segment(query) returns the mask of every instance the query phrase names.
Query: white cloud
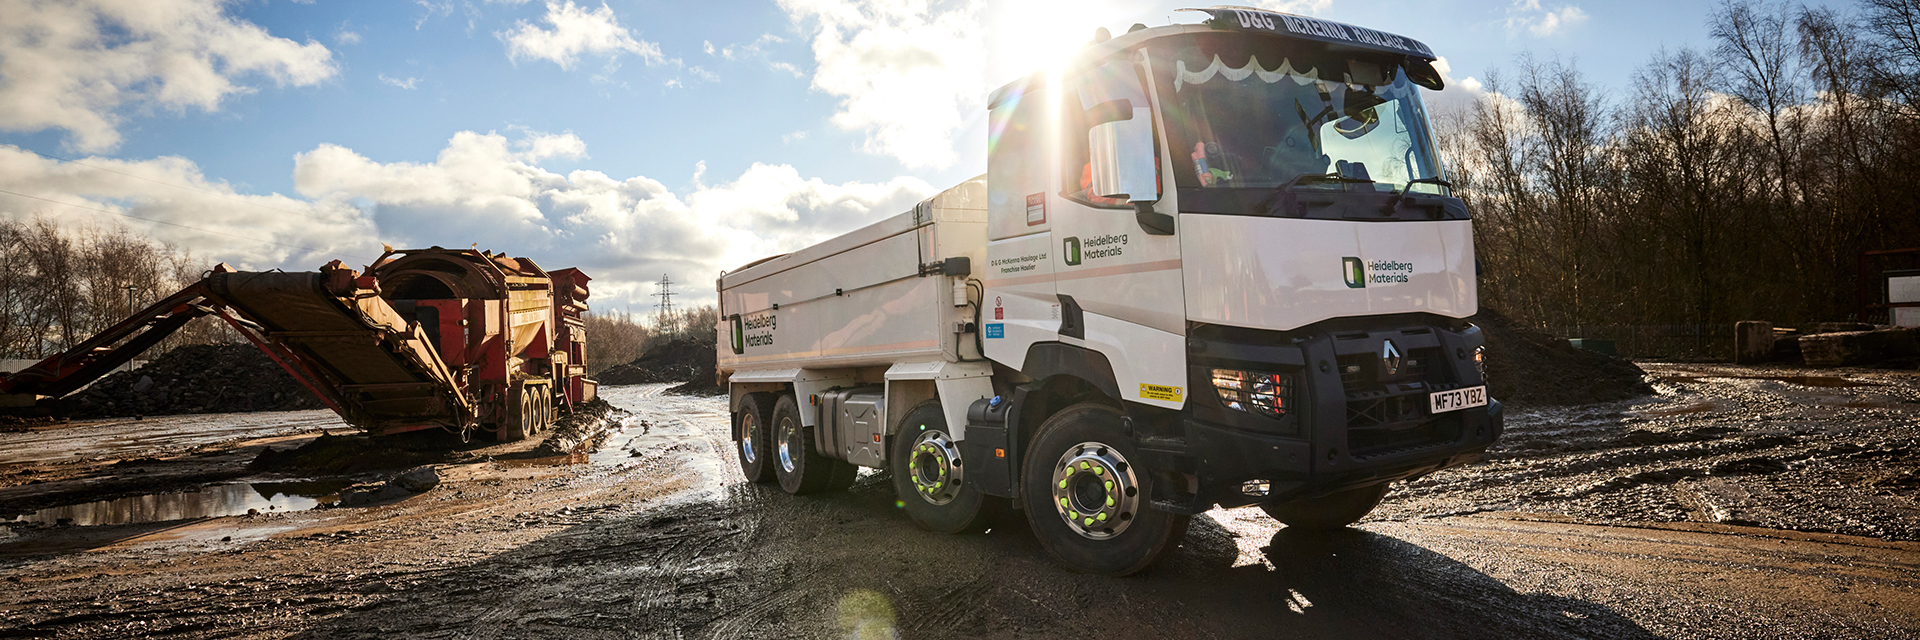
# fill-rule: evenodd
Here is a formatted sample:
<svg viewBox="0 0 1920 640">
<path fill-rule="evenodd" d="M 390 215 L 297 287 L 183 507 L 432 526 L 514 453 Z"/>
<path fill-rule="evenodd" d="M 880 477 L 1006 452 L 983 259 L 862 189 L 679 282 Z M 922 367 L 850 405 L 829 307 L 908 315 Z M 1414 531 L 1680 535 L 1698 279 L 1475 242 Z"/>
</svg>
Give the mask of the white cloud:
<svg viewBox="0 0 1920 640">
<path fill-rule="evenodd" d="M 1255 7 L 1299 15 L 1318 15 L 1331 7 L 1333 0 L 1256 0 Z"/>
<path fill-rule="evenodd" d="M 128 110 L 157 109 L 179 112 L 191 108 L 214 112 L 228 96 L 253 92 L 246 80 L 263 78 L 279 85 L 309 86 L 335 75 L 332 53 L 318 42 L 299 43 L 272 35 L 259 26 L 224 15 L 222 0 L 143 0 L 135 3 L 106 0 L 0 0 L 0 79 L 0 130 L 29 133 L 57 128 L 66 132 L 68 147 L 85 152 L 110 151 L 122 141 L 119 129 Z"/>
<path fill-rule="evenodd" d="M 732 182 L 704 184 L 705 163 L 696 164 L 692 190 L 682 198 L 657 180 L 644 177 L 617 179 L 598 171 L 578 170 L 562 175 L 535 166 L 543 145 L 538 138 L 565 139 L 568 147 L 584 155 L 584 144 L 571 134 L 553 136 L 529 132 L 527 141 L 511 142 L 504 135 L 461 132 L 429 163 L 379 163 L 340 146 L 325 145 L 296 157 L 295 180 L 300 193 L 318 202 L 370 201 L 381 239 L 399 246 L 466 246 L 472 243 L 531 257 L 550 268 L 580 266 L 595 278 L 595 303 L 616 302 L 625 294 L 638 306 L 662 272 L 684 282 L 705 283 L 720 272 L 764 256 L 791 251 L 904 210 L 934 191 L 925 181 L 900 177 L 886 182 L 833 184 L 803 177 L 792 166 L 753 164 Z M 712 301 L 712 293 L 697 287 L 687 292 L 692 302 Z"/>
<path fill-rule="evenodd" d="M 627 301 L 640 309 L 662 272 L 688 284 L 687 302 L 712 303 L 711 279 L 720 272 L 766 256 L 788 252 L 906 210 L 935 191 L 928 183 L 908 176 L 880 182 L 831 183 L 801 176 L 792 166 L 752 164 L 734 178 L 709 185 L 704 162 L 696 165 L 690 187 L 678 192 L 649 177 L 616 178 L 592 169 L 558 173 L 539 166 L 547 158 L 586 158 L 586 144 L 577 136 L 516 129 L 504 133 L 459 132 L 428 162 L 379 162 L 345 147 L 325 143 L 293 158 L 294 195 L 250 195 L 207 177 L 188 159 L 170 157 L 133 161 L 86 157 L 79 161 L 97 168 L 52 160 L 0 144 L 0 189 L 204 230 L 184 229 L 0 194 L 0 218 L 24 219 L 40 213 L 63 224 L 118 223 L 206 258 L 250 270 L 311 270 L 335 257 L 360 266 L 378 255 L 381 242 L 398 247 L 480 247 L 533 258 L 547 268 L 581 267 L 594 277 L 595 308 L 617 308 Z"/>
<path fill-rule="evenodd" d="M 415 89 L 419 79 L 413 77 L 409 77 L 403 80 L 393 78 L 381 73 L 377 78 L 382 82 L 406 90 L 411 90 Z"/>
<path fill-rule="evenodd" d="M 1524 31 L 1536 37 L 1546 37 L 1554 35 L 1587 19 L 1587 14 L 1577 6 L 1569 4 L 1552 8 L 1544 7 L 1539 0 L 1515 0 L 1507 12 L 1506 25 L 1509 31 L 1515 33 Z"/>
<path fill-rule="evenodd" d="M 1447 59 L 1443 57 L 1434 61 L 1433 65 L 1440 74 L 1443 81 L 1444 89 L 1438 92 L 1425 92 L 1423 100 L 1435 119 L 1458 116 L 1470 113 L 1475 103 L 1491 95 L 1485 89 L 1481 81 L 1472 77 L 1456 79 Z"/>
<path fill-rule="evenodd" d="M 355 45 L 362 42 L 362 36 L 357 32 L 350 30 L 347 24 L 343 22 L 336 31 L 333 38 L 335 43 L 340 46 Z"/>
<path fill-rule="evenodd" d="M 865 151 L 891 156 L 910 167 L 949 167 L 956 159 L 954 136 L 983 105 L 986 56 L 980 18 L 985 3 L 979 0 L 933 3 L 921 0 L 780 0 L 779 4 L 811 39 L 816 64 L 811 87 L 841 100 L 831 122 L 840 129 L 865 132 Z"/>
<path fill-rule="evenodd" d="M 546 13 L 541 20 L 552 28 L 542 28 L 523 20 L 518 22 L 513 30 L 495 34 L 508 45 L 509 58 L 516 62 L 523 58 L 544 59 L 554 62 L 564 69 L 570 69 L 582 53 L 617 59 L 623 53 L 635 54 L 650 65 L 666 62 L 659 46 L 655 43 L 635 39 L 629 29 L 621 26 L 612 9 L 603 3 L 597 11 L 583 8 L 568 0 L 564 3 L 546 2 Z"/>
<path fill-rule="evenodd" d="M 226 183 L 207 178 L 192 161 L 175 156 L 133 161 L 88 156 L 75 163 L 52 160 L 9 145 L 0 145 L 0 188 L 43 200 L 0 194 L 0 218 L 19 220 L 41 215 L 67 225 L 103 226 L 119 223 L 158 240 L 191 250 L 195 256 L 228 262 L 243 269 L 295 267 L 311 269 L 330 259 L 370 260 L 379 253 L 376 227 L 357 209 L 343 200 L 310 201 L 278 194 L 254 195 L 239 193 Z M 112 211 L 146 220 L 136 220 L 52 202 Z M 292 247 L 308 247 L 317 251 L 307 252 Z"/>
<path fill-rule="evenodd" d="M 783 143 L 790 144 L 794 142 L 803 141 L 809 136 L 809 132 L 805 130 L 794 131 L 794 132 L 782 135 L 782 139 Z"/>
</svg>

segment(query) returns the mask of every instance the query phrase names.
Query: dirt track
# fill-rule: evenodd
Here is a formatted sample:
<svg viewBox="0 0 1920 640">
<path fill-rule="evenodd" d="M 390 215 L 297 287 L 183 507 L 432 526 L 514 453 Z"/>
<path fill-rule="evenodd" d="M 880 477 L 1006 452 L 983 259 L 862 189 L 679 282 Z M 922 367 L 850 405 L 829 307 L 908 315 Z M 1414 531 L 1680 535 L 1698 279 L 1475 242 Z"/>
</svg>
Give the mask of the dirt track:
<svg viewBox="0 0 1920 640">
<path fill-rule="evenodd" d="M 1663 366 L 1655 375 L 1699 379 L 1664 382 L 1660 399 L 1516 414 L 1494 462 L 1410 483 L 1359 529 L 1325 537 L 1294 535 L 1251 508 L 1196 517 L 1184 544 L 1143 576 L 1117 580 L 1071 574 L 1052 565 L 1018 518 L 982 536 L 944 536 L 917 531 L 896 508 L 884 477 L 869 475 L 844 494 L 802 499 L 741 482 L 726 446 L 723 404 L 715 399 L 659 395 L 662 385 L 607 389 L 608 400 L 635 412 L 604 449 L 584 458 L 445 464 L 440 488 L 391 504 L 162 523 L 84 527 L 19 527 L 12 541 L 0 540 L 0 635 L 67 637 L 889 637 L 1077 637 L 1094 634 L 1176 638 L 1336 637 L 1873 638 L 1920 635 L 1920 543 L 1908 541 L 1916 491 L 1896 480 L 1913 469 L 1913 380 L 1876 380 L 1877 387 L 1768 387 L 1782 381 L 1720 378 Z M 184 460 L 212 459 L 260 446 L 257 438 L 298 439 L 266 420 Z M 25 462 L 9 466 L 11 483 L 30 477 L 85 479 L 89 474 Z M 1688 503 L 1710 481 L 1745 490 L 1742 504 Z M 1813 519 L 1792 487 L 1826 477 L 1810 499 L 1832 503 L 1830 521 Z M 1881 526 L 1878 538 L 1790 530 L 1849 530 L 1849 520 Z M 131 458 L 174 446 L 156 439 L 111 454 Z M 8 449 L 52 434 L 0 434 Z M 1612 482 L 1646 472 L 1698 467 L 1702 471 Z M 1721 465 L 1757 457 L 1783 460 L 1782 465 Z M 7 497 L 35 488 L 17 485 L 0 490 Z"/>
</svg>

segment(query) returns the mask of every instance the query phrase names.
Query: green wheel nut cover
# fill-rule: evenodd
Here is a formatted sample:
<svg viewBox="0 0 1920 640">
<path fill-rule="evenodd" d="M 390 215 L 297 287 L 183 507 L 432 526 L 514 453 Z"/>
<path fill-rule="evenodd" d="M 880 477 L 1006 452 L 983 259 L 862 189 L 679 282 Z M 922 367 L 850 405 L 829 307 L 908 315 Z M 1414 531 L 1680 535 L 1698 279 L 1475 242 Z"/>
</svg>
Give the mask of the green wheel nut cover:
<svg viewBox="0 0 1920 640">
<path fill-rule="evenodd" d="M 1063 498 L 1059 499 L 1062 507 L 1070 508 L 1070 502 L 1068 498 Z"/>
<path fill-rule="evenodd" d="M 1105 502 L 1106 502 L 1106 506 L 1110 507 L 1115 506 L 1116 502 L 1114 498 L 1108 497 Z"/>
<path fill-rule="evenodd" d="M 1107 514 L 1103 513 L 1099 513 L 1097 517 L 1098 520 L 1103 521 L 1107 520 Z"/>
<path fill-rule="evenodd" d="M 1059 481 L 1058 486 L 1063 489 L 1067 487 L 1068 481 L 1063 479 L 1064 480 Z"/>
<path fill-rule="evenodd" d="M 1097 475 L 1104 475 L 1104 466 L 1097 466 L 1092 471 Z"/>
</svg>

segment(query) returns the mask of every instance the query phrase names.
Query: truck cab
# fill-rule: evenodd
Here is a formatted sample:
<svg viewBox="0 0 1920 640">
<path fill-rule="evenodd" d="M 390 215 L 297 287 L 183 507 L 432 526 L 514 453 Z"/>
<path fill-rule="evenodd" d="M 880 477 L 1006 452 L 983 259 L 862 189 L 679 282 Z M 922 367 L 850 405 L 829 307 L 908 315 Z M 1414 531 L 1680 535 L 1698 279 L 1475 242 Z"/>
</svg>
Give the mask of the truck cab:
<svg viewBox="0 0 1920 640">
<path fill-rule="evenodd" d="M 1430 49 L 1412 39 L 1300 16 L 1216 7 L 1204 24 L 1140 29 L 1090 46 L 1067 66 L 1004 86 L 989 99 L 988 264 L 981 276 L 991 309 L 982 326 L 987 357 L 1018 373 L 1023 412 L 1011 416 L 1017 441 L 1069 397 L 1115 402 L 1143 467 L 1159 477 L 1150 507 L 1189 515 L 1211 507 L 1285 503 L 1357 492 L 1477 459 L 1501 429 L 1500 407 L 1485 395 L 1480 331 L 1466 320 L 1477 311 L 1472 221 L 1443 178 L 1419 88 L 1441 89 Z"/>
</svg>

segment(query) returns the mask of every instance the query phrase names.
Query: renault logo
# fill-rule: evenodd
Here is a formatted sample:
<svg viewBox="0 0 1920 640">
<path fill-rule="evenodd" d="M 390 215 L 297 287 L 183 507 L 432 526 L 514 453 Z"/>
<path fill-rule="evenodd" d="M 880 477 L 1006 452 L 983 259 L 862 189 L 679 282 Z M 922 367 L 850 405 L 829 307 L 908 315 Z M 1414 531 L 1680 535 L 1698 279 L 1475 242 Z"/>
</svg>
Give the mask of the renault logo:
<svg viewBox="0 0 1920 640">
<path fill-rule="evenodd" d="M 1394 343 L 1390 339 L 1383 341 L 1381 352 L 1382 367 L 1387 376 L 1397 375 L 1403 363 L 1403 355 Z"/>
</svg>

